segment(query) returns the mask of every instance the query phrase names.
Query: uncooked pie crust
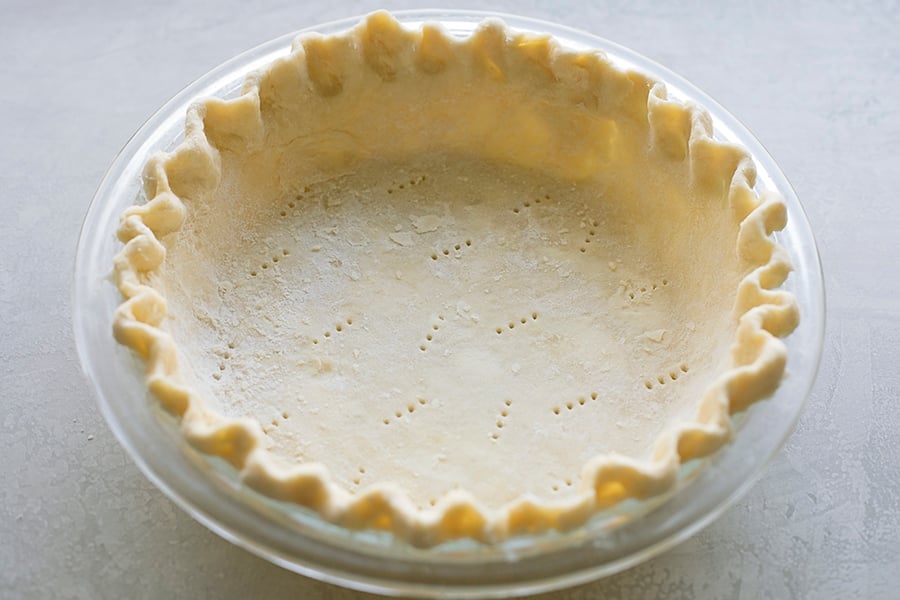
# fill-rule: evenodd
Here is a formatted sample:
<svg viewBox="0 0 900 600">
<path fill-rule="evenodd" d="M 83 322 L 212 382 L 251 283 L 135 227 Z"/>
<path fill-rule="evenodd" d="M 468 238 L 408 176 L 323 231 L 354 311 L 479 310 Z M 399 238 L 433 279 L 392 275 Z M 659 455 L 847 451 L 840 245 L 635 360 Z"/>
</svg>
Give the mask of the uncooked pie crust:
<svg viewBox="0 0 900 600">
<path fill-rule="evenodd" d="M 347 528 L 380 528 L 421 547 L 464 536 L 491 543 L 522 533 L 573 528 L 626 498 L 646 499 L 672 489 L 681 463 L 713 453 L 731 436 L 731 415 L 775 391 L 785 370 L 786 350 L 781 340 L 799 321 L 794 297 L 778 288 L 790 272 L 789 259 L 770 234 L 785 225 L 785 203 L 775 194 L 756 195 L 754 163 L 743 149 L 713 140 L 710 119 L 702 109 L 670 100 L 662 83 L 613 67 L 601 53 L 565 51 L 550 38 L 512 32 L 496 21 L 487 21 L 467 40 L 454 39 L 435 25 L 409 32 L 385 13 L 376 13 L 346 35 L 298 37 L 291 54 L 248 77 L 240 98 L 207 99 L 190 107 L 183 143 L 148 160 L 145 181 L 147 203 L 127 209 L 118 232 L 125 247 L 115 260 L 115 281 L 126 299 L 115 314 L 114 335 L 146 360 L 146 383 L 167 410 L 180 417 L 183 433 L 197 449 L 231 462 L 248 486 L 273 498 L 300 504 Z"/>
</svg>

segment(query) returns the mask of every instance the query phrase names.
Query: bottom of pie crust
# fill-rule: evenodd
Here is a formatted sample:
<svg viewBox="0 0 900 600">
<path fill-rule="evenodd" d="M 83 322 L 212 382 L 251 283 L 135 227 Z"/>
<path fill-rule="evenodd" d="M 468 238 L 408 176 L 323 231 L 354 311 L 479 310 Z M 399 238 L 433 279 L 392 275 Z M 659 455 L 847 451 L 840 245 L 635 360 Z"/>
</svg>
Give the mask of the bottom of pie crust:
<svg viewBox="0 0 900 600">
<path fill-rule="evenodd" d="M 465 489 L 495 507 L 528 493 L 547 501 L 578 493 L 582 468 L 594 455 L 612 453 L 647 461 L 660 434 L 674 423 L 692 418 L 707 382 L 724 366 L 735 325 L 730 302 L 739 277 L 715 244 L 729 224 L 688 218 L 694 198 L 660 175 L 635 197 L 612 181 L 573 184 L 500 163 L 439 154 L 401 163 L 372 162 L 340 177 L 295 185 L 296 193 L 249 203 L 243 194 L 240 211 L 209 211 L 188 225 L 170 248 L 165 280 L 171 332 L 195 387 L 227 417 L 255 417 L 262 425 L 269 451 L 290 464 L 321 463 L 353 494 L 376 482 L 398 485 L 418 507 L 427 507 L 452 489 Z"/>
</svg>

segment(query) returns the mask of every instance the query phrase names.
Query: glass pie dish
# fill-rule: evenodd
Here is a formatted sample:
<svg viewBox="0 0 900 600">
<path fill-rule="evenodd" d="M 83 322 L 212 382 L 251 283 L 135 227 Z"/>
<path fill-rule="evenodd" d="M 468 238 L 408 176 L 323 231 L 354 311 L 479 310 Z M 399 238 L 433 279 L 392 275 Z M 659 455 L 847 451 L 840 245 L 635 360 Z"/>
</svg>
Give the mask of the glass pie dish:
<svg viewBox="0 0 900 600">
<path fill-rule="evenodd" d="M 514 537 L 487 547 L 468 541 L 449 542 L 428 550 L 415 549 L 383 533 L 351 531 L 327 523 L 309 511 L 269 499 L 247 488 L 227 462 L 201 455 L 185 442 L 174 421 L 145 391 L 138 359 L 114 343 L 108 322 L 121 299 L 116 289 L 104 281 L 119 245 L 114 234 L 120 213 L 140 197 L 142 165 L 154 151 L 171 149 L 184 139 L 184 115 L 190 103 L 200 97 L 232 98 L 238 94 L 246 74 L 288 53 L 292 35 L 280 38 L 241 55 L 207 74 L 174 98 L 146 123 L 115 161 L 91 205 L 81 237 L 75 276 L 75 335 L 86 372 L 98 390 L 101 408 L 117 435 L 149 478 L 196 518 L 221 535 L 281 565 L 318 578 L 366 590 L 418 595 L 451 591 L 455 594 L 525 593 L 555 588 L 612 573 L 646 558 L 698 530 L 744 491 L 791 432 L 815 375 L 821 348 L 824 312 L 821 276 L 813 239 L 799 203 L 777 167 L 751 135 L 713 101 L 675 75 L 630 52 L 598 38 L 547 23 L 500 15 L 512 30 L 550 34 L 565 48 L 575 50 L 602 49 L 616 66 L 636 70 L 666 84 L 671 97 L 701 105 L 710 112 L 718 140 L 737 143 L 749 151 L 757 166 L 756 191 L 773 190 L 785 198 L 789 215 L 788 226 L 774 237 L 789 253 L 795 269 L 784 288 L 795 295 L 803 316 L 799 327 L 787 340 L 789 373 L 774 397 L 737 416 L 735 442 L 710 458 L 683 464 L 675 490 L 647 501 L 626 500 L 573 531 Z M 489 14 L 427 11 L 396 14 L 403 26 L 416 29 L 424 22 L 439 22 L 450 34 L 465 37 Z M 323 34 L 342 32 L 359 22 L 352 19 L 313 28 Z"/>
</svg>

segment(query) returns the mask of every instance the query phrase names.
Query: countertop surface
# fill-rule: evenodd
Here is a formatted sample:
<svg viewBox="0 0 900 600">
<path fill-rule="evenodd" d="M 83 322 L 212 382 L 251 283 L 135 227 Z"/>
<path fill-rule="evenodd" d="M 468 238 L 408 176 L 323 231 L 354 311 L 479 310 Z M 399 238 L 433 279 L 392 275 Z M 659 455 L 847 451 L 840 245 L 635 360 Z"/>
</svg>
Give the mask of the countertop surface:
<svg viewBox="0 0 900 600">
<path fill-rule="evenodd" d="M 820 375 L 795 434 L 748 495 L 702 532 L 648 562 L 604 580 L 545 596 L 549 598 L 898 598 L 900 587 L 900 169 L 900 5 L 895 1 L 760 3 L 557 2 L 496 0 L 492 3 L 442 2 L 447 7 L 493 10 L 547 19 L 593 32 L 633 49 L 682 74 L 718 100 L 752 130 L 780 164 L 805 205 L 820 247 L 828 291 L 827 333 Z M 64 3 L 3 0 L 0 23 L 0 71 L 6 84 L 0 98 L 0 402 L 0 598 L 355 598 L 365 596 L 287 572 L 221 539 L 190 518 L 145 479 L 107 428 L 75 354 L 72 330 L 71 288 L 74 256 L 80 225 L 99 181 L 116 154 L 142 122 L 177 91 L 218 63 L 265 40 L 314 24 L 386 8 L 425 8 L 409 2 L 241 2 L 233 0 L 137 3 L 87 1 Z"/>
</svg>

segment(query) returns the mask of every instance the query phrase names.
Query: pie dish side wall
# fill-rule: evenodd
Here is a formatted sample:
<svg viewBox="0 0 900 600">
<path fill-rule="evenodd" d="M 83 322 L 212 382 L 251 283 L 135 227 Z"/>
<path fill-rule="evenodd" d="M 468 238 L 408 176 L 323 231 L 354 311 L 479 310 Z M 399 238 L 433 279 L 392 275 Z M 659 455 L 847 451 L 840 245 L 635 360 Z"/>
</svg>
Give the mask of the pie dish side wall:
<svg viewBox="0 0 900 600">
<path fill-rule="evenodd" d="M 448 493 L 431 509 L 419 511 L 401 489 L 386 484 L 373 486 L 355 497 L 336 484 L 323 464 L 285 465 L 264 449 L 262 429 L 256 420 L 227 418 L 209 410 L 201 397 L 177 380 L 178 364 L 174 341 L 161 327 L 166 317 L 166 300 L 160 291 L 148 283 L 165 261 L 165 248 L 159 239 L 182 228 L 184 202 L 210 192 L 218 184 L 221 166 L 216 143 L 233 135 L 250 140 L 261 135 L 258 80 L 248 78 L 242 97 L 227 101 L 212 99 L 193 105 L 188 112 L 184 142 L 170 153 L 158 154 L 148 161 L 145 180 L 147 203 L 126 210 L 117 235 L 125 245 L 114 262 L 115 282 L 125 299 L 113 318 L 116 339 L 134 350 L 146 362 L 146 383 L 165 409 L 181 418 L 182 433 L 199 451 L 221 457 L 237 468 L 246 484 L 267 496 L 309 507 L 331 522 L 355 529 L 384 529 L 418 546 L 429 546 L 460 537 L 493 543 L 521 533 L 578 527 L 595 513 L 628 498 L 646 499 L 672 489 L 682 462 L 710 455 L 731 437 L 731 415 L 774 392 L 783 376 L 787 352 L 780 338 L 794 329 L 800 316 L 792 294 L 778 289 L 790 272 L 790 260 L 771 235 L 786 224 L 785 202 L 771 192 L 759 197 L 753 190 L 755 170 L 748 154 L 736 146 L 713 141 L 710 119 L 701 108 L 668 100 L 663 84 L 647 81 L 646 112 L 654 145 L 669 155 L 688 159 L 697 184 L 722 188 L 739 229 L 737 251 L 748 270 L 737 291 L 734 308 L 739 318 L 732 354 L 732 366 L 707 387 L 693 422 L 675 425 L 658 440 L 653 461 L 640 461 L 616 455 L 595 456 L 582 470 L 582 493 L 566 501 L 546 502 L 526 495 L 499 508 L 487 508 L 465 491 Z M 353 36 L 364 55 L 390 44 L 393 36 L 412 36 L 420 49 L 426 40 L 474 54 L 493 46 L 476 42 L 485 38 L 505 40 L 500 50 L 515 53 L 514 36 L 496 22 L 487 22 L 466 42 L 428 37 L 442 34 L 435 28 L 426 28 L 426 34 L 406 32 L 387 14 L 377 13 L 345 36 Z M 314 58 L 327 50 L 327 38 L 307 35 L 296 42 L 290 60 L 305 64 L 322 93 L 339 93 L 337 79 Z M 546 50 L 536 55 L 546 69 L 554 71 L 557 58 L 572 55 L 545 39 Z M 622 78 L 632 77 L 596 54 L 583 54 L 586 62 Z M 384 65 L 369 58 L 369 65 Z"/>
</svg>

